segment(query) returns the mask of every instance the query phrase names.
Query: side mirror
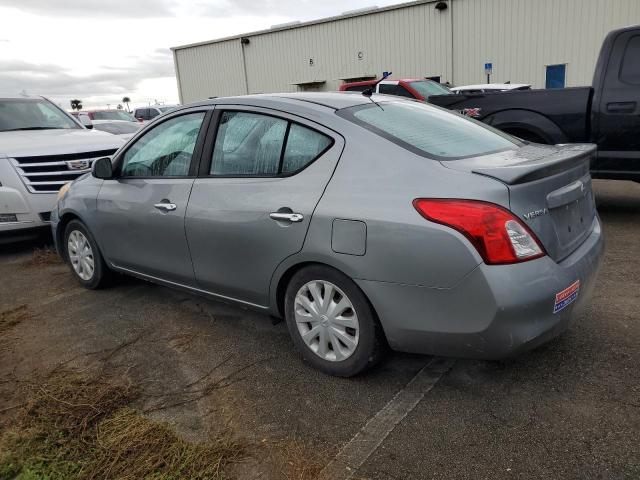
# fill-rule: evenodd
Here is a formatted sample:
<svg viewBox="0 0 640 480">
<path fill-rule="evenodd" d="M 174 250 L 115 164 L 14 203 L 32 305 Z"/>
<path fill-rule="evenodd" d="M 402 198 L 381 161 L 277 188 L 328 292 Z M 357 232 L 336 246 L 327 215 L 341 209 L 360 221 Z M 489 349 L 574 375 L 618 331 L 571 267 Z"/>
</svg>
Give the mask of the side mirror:
<svg viewBox="0 0 640 480">
<path fill-rule="evenodd" d="M 102 157 L 93 162 L 92 169 L 92 176 L 99 179 L 111 179 L 113 175 L 113 169 L 112 164 L 110 158 L 106 157 Z"/>
</svg>

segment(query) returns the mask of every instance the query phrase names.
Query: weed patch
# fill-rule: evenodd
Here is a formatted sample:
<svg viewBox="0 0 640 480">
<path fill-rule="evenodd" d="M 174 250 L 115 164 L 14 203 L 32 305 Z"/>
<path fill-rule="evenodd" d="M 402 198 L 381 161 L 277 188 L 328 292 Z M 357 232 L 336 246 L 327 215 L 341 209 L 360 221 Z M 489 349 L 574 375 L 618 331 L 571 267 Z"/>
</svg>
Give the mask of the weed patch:
<svg viewBox="0 0 640 480">
<path fill-rule="evenodd" d="M 51 265 L 57 265 L 62 264 L 62 261 L 54 249 L 44 247 L 46 248 L 39 249 L 41 248 L 36 248 L 33 253 L 31 258 L 27 262 L 27 266 L 32 267 L 41 267 Z"/>
<path fill-rule="evenodd" d="M 195 444 L 184 440 L 165 423 L 152 421 L 136 412 L 130 405 L 140 396 L 140 391 L 124 378 L 112 376 L 92 377 L 86 374 L 58 370 L 48 378 L 31 384 L 26 388 L 25 397 L 29 399 L 19 412 L 11 427 L 0 436 L 0 479 L 45 479 L 50 480 L 111 479 L 132 480 L 137 479 L 170 480 L 186 478 L 193 479 L 222 479 L 225 465 L 242 457 L 243 447 L 234 441 L 230 434 L 222 434 L 203 443 Z"/>
<path fill-rule="evenodd" d="M 0 334 L 1 334 L 17 325 L 23 321 L 32 317 L 26 305 L 20 305 L 20 306 L 7 310 L 0 312 Z"/>
</svg>

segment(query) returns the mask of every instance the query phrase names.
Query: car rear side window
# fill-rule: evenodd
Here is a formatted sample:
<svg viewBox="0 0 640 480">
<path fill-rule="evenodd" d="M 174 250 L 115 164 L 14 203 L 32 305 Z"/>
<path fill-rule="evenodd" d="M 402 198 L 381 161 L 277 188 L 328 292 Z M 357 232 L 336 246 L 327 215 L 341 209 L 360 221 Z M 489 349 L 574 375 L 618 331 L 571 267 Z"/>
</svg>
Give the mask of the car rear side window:
<svg viewBox="0 0 640 480">
<path fill-rule="evenodd" d="M 640 84 L 640 35 L 636 35 L 629 39 L 626 47 L 622 64 L 620 71 L 620 81 L 630 84 Z"/>
<path fill-rule="evenodd" d="M 195 146 L 205 113 L 199 112 L 176 117 L 161 123 L 143 135 L 124 153 L 121 176 L 126 177 L 146 177 L 187 176 Z"/>
<path fill-rule="evenodd" d="M 410 98 L 415 98 L 413 94 L 412 94 L 406 89 L 402 86 L 397 84 L 379 84 L 379 93 L 392 95 Z"/>
<path fill-rule="evenodd" d="M 215 142 L 209 175 L 218 176 L 268 176 L 289 175 L 301 170 L 323 153 L 332 144 L 332 139 L 318 132 L 287 120 L 269 115 L 238 111 L 224 111 L 221 116 Z"/>
<path fill-rule="evenodd" d="M 318 132 L 294 123 L 292 123 L 288 134 L 286 146 L 284 153 L 282 168 L 282 173 L 291 173 L 302 169 L 311 162 L 326 149 L 329 147 L 332 142 L 330 138 Z"/>
<path fill-rule="evenodd" d="M 440 160 L 455 159 L 481 155 L 514 148 L 520 144 L 516 139 L 481 123 L 463 116 L 434 106 L 419 102 L 383 102 L 378 105 L 371 104 L 348 108 L 338 111 L 339 115 L 352 121 L 412 152 L 426 157 Z"/>
</svg>

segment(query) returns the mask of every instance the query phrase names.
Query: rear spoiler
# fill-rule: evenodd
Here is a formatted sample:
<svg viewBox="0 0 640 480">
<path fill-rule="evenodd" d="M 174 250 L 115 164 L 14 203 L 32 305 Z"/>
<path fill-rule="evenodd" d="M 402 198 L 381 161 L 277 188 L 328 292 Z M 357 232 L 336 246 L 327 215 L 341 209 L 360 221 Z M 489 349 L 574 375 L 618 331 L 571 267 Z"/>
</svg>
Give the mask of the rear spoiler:
<svg viewBox="0 0 640 480">
<path fill-rule="evenodd" d="M 497 179 L 509 185 L 529 182 L 550 176 L 576 167 L 595 156 L 597 146 L 593 144 L 562 144 L 549 147 L 535 144 L 535 150 L 528 145 L 522 148 L 522 152 L 517 151 L 508 159 L 496 161 L 496 166 L 486 166 L 486 161 L 476 167 L 470 164 L 470 170 L 474 173 Z M 539 154 L 537 159 L 532 153 Z M 587 163 L 587 172 L 589 165 Z"/>
</svg>

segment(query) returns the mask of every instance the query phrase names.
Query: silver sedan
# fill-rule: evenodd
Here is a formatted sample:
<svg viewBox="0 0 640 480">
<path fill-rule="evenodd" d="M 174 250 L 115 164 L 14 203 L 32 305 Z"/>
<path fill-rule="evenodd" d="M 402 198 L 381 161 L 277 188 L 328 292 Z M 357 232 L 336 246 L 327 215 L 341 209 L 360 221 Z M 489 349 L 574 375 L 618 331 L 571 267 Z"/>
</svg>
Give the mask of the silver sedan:
<svg viewBox="0 0 640 480">
<path fill-rule="evenodd" d="M 589 162 L 596 152 L 591 145 L 546 146 L 524 143 L 477 122 L 427 104 L 393 97 L 329 93 L 261 95 L 218 99 L 179 108 L 151 122 L 113 156 L 95 161 L 92 172 L 62 189 L 51 218 L 57 248 L 84 287 L 103 287 L 115 271 L 214 298 L 238 303 L 286 319 L 294 343 L 311 365 L 333 375 L 352 376 L 377 363 L 386 347 L 409 352 L 480 358 L 501 358 L 529 349 L 559 334 L 589 296 L 602 258 L 603 238 L 591 188 Z"/>
</svg>

